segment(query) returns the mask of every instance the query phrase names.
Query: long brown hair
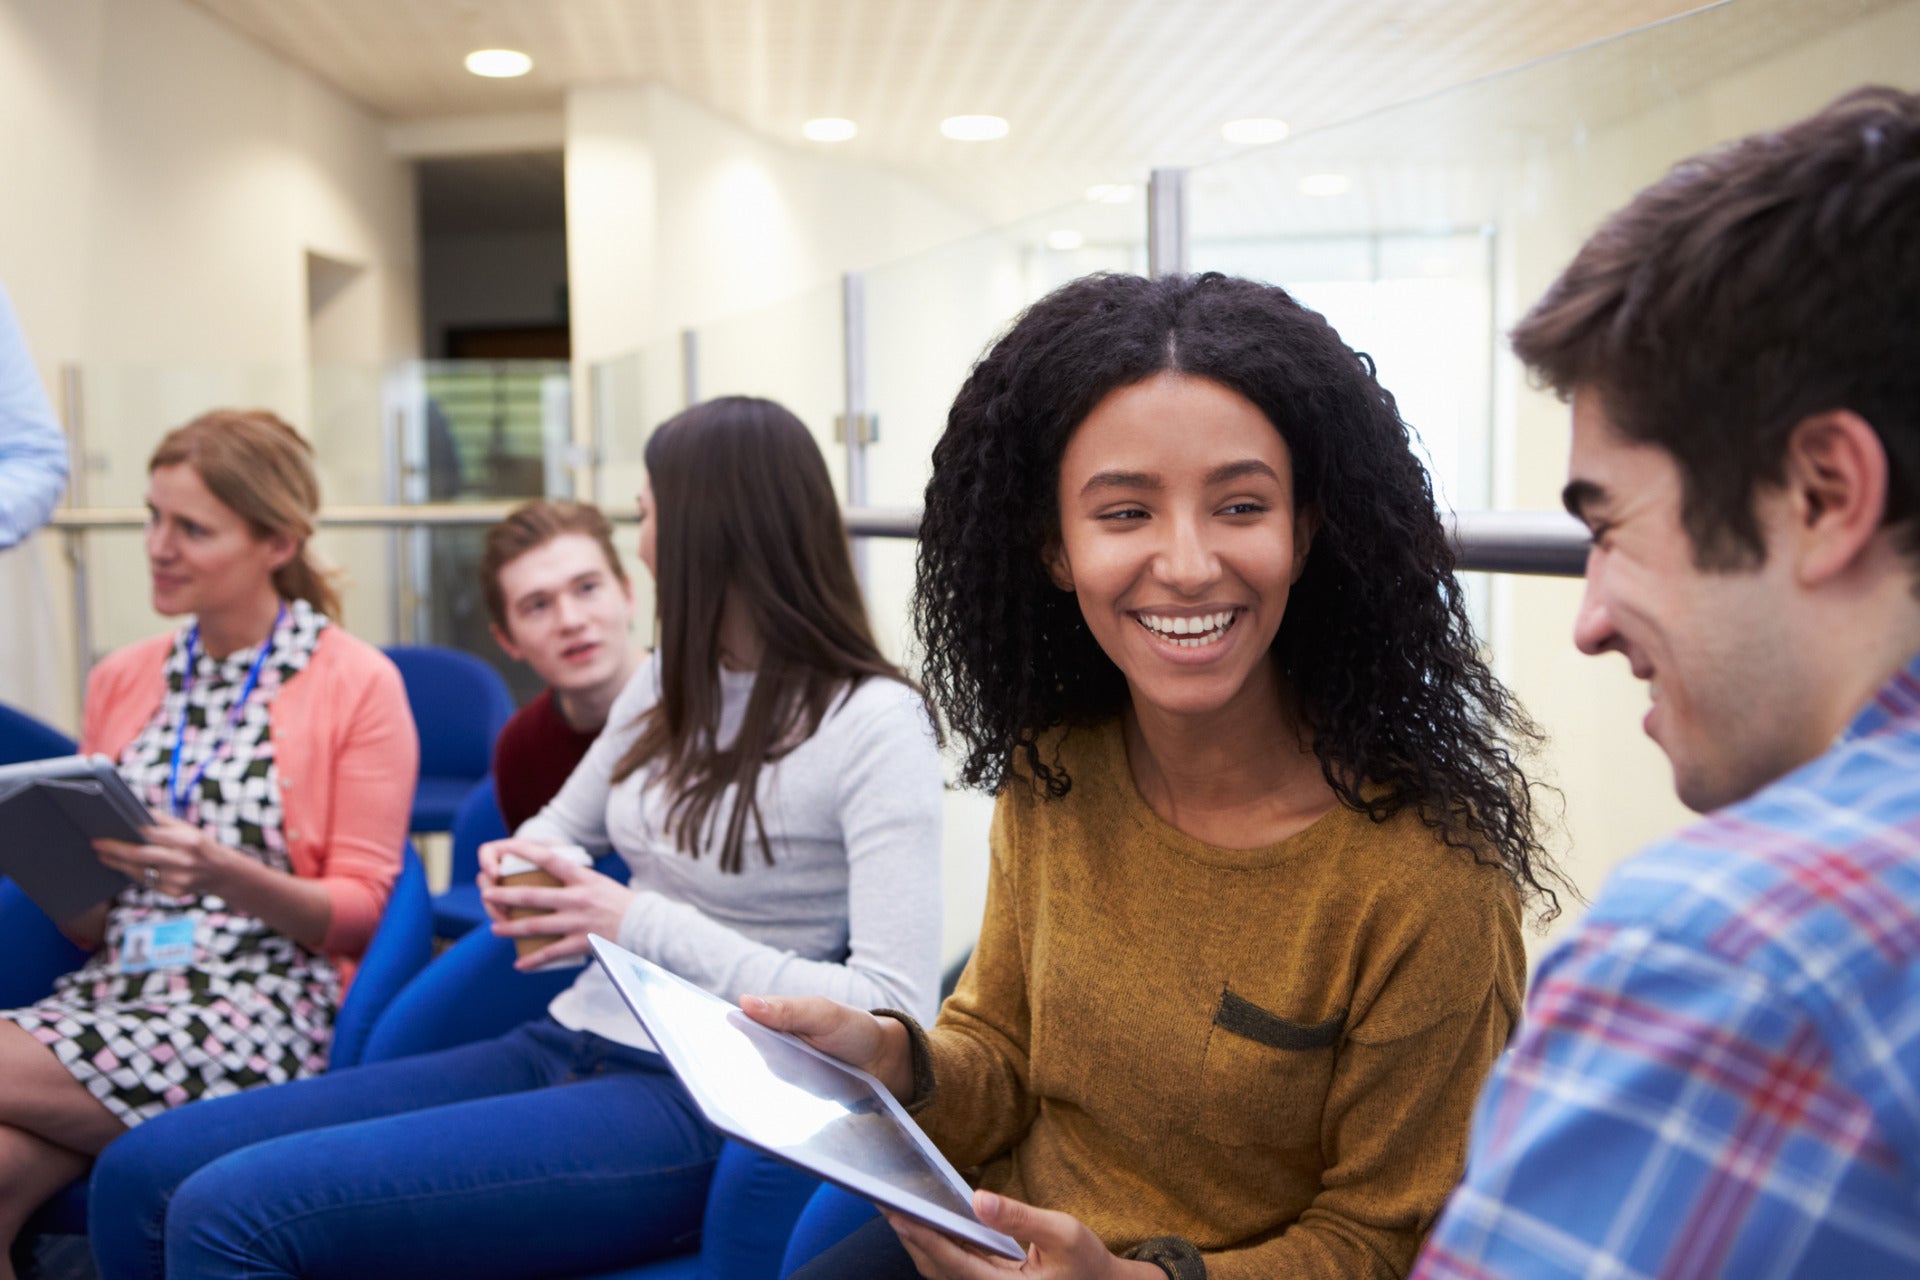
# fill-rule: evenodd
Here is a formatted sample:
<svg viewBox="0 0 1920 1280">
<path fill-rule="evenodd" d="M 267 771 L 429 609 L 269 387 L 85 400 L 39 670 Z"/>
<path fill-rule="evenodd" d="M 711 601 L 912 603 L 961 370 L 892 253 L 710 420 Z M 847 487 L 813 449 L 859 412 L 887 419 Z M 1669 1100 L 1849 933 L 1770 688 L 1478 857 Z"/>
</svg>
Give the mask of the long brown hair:
<svg viewBox="0 0 1920 1280">
<path fill-rule="evenodd" d="M 272 575 L 273 585 L 282 598 L 302 600 L 337 621 L 341 606 L 326 571 L 313 560 L 308 546 L 321 500 L 311 445 L 289 424 L 268 409 L 218 409 L 203 414 L 165 436 L 150 459 L 149 473 L 166 466 L 189 465 L 215 498 L 246 521 L 257 539 L 284 534 L 298 545 L 294 557 Z"/>
<path fill-rule="evenodd" d="M 656 587 L 660 700 L 641 717 L 639 736 L 612 773 L 615 782 L 654 763 L 672 797 L 667 824 L 678 849 L 696 857 L 716 818 L 715 807 L 730 789 L 735 798 L 720 847 L 720 869 L 738 873 L 749 819 L 769 865 L 773 859 L 755 794 L 759 770 L 811 737 L 829 710 L 865 679 L 879 676 L 918 688 L 880 653 L 871 632 L 825 461 L 804 423 L 781 405 L 755 397 L 722 397 L 690 408 L 659 426 L 644 451 L 653 491 L 657 554 Z M 739 732 L 727 749 L 717 748 L 721 709 L 720 626 L 730 592 L 742 605 L 765 647 Z"/>
</svg>

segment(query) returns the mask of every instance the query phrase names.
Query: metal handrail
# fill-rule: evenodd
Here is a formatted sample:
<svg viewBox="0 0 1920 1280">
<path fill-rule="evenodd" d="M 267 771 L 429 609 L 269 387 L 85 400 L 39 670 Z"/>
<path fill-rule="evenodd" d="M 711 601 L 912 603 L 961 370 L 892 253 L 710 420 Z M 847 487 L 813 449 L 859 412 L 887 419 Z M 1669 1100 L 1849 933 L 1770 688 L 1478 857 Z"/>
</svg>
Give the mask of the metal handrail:
<svg viewBox="0 0 1920 1280">
<path fill-rule="evenodd" d="M 1588 532 L 1580 523 L 1564 513 L 1535 511 L 1487 511 L 1461 513 L 1448 522 L 1460 570 L 1539 575 L 1581 576 L 1589 544 Z M 501 520 L 518 504 L 510 502 L 495 503 L 344 506 L 327 507 L 317 518 L 321 528 L 396 528 L 489 526 Z M 917 538 L 920 512 L 911 508 L 849 508 L 843 514 L 849 534 L 856 537 Z M 73 535 L 96 529 L 137 529 L 145 526 L 147 513 L 137 507 L 58 511 L 51 522 L 54 528 Z M 615 523 L 637 522 L 633 514 L 608 513 Z"/>
<path fill-rule="evenodd" d="M 1448 521 L 1459 570 L 1538 575 L 1581 576 L 1590 540 L 1586 528 L 1563 512 L 1465 512 Z M 145 527 L 148 515 L 142 508 L 63 509 L 54 513 L 50 526 L 62 537 L 75 580 L 72 601 L 76 642 L 83 656 L 76 697 L 83 700 L 85 671 L 91 660 L 92 620 L 84 545 L 87 533 L 102 530 L 133 530 Z M 461 504 L 334 506 L 320 512 L 316 522 L 323 528 L 400 530 L 428 527 L 485 527 L 497 523 L 519 504 L 513 501 Z M 842 514 L 850 536 L 858 538 L 916 538 L 922 513 L 913 508 L 848 508 Z M 629 525 L 639 520 L 635 513 L 608 513 L 613 522 Z"/>
</svg>

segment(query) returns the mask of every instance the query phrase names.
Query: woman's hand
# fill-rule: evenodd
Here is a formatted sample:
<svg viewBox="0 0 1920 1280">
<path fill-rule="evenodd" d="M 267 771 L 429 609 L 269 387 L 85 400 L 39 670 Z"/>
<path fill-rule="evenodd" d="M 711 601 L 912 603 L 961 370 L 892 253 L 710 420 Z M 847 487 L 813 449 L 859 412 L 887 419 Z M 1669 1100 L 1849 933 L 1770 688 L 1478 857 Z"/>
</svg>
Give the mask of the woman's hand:
<svg viewBox="0 0 1920 1280">
<path fill-rule="evenodd" d="M 824 1053 L 868 1072 L 882 1082 L 899 1100 L 909 1100 L 913 1090 L 911 1047 L 905 1024 L 894 1018 L 877 1016 L 822 997 L 765 997 L 744 995 L 740 1002 L 743 1013 L 766 1026 L 793 1034 Z"/>
<path fill-rule="evenodd" d="M 1012 1275 L 1059 1280 L 1165 1280 L 1165 1273 L 1156 1265 L 1115 1257 L 1086 1226 L 1067 1214 L 1040 1209 L 987 1191 L 974 1192 L 974 1211 L 982 1222 L 1028 1246 L 1028 1256 L 1022 1263 L 984 1253 L 935 1229 L 890 1210 L 883 1211 L 923 1277 L 933 1280 L 993 1280 Z"/>
<path fill-rule="evenodd" d="M 478 852 L 482 870 L 477 878 L 483 903 L 493 921 L 492 932 L 505 937 L 560 935 L 558 940 L 516 961 L 515 968 L 523 972 L 588 952 L 587 934 L 594 933 L 617 939 L 623 917 L 637 895 L 635 891 L 613 879 L 560 855 L 553 847 L 531 840 L 508 839 L 484 844 Z M 507 854 L 517 855 L 552 875 L 561 884 L 557 887 L 499 885 L 500 860 Z M 534 910 L 549 913 L 512 919 L 505 914 L 509 908 Z"/>
<path fill-rule="evenodd" d="M 506 918 L 503 912 L 487 900 L 488 890 L 498 887 L 498 869 L 505 856 L 512 855 L 525 856 L 524 850 L 538 843 L 512 837 L 483 843 L 477 850 L 478 871 L 476 875 L 476 883 L 480 890 L 483 906 L 491 920 L 498 922 Z"/>
<path fill-rule="evenodd" d="M 144 845 L 103 838 L 92 842 L 102 862 L 152 889 L 176 898 L 211 893 L 226 897 L 239 864 L 252 862 L 248 857 L 219 843 L 206 830 L 169 815 L 157 815 L 157 822 L 143 829 Z"/>
</svg>

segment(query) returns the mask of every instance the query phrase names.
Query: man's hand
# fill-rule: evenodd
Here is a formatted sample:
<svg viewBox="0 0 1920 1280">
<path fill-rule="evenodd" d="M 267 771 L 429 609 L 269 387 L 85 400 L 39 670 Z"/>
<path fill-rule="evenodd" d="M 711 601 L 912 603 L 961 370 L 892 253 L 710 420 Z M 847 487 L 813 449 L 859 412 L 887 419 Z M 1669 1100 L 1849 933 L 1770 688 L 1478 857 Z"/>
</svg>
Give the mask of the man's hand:
<svg viewBox="0 0 1920 1280">
<path fill-rule="evenodd" d="M 883 1211 L 923 1277 L 933 1280 L 1000 1280 L 1008 1276 L 1034 1277 L 1038 1280 L 1165 1280 L 1165 1273 L 1153 1264 L 1116 1258 L 1085 1225 L 1067 1214 L 1040 1209 L 987 1191 L 975 1191 L 973 1208 L 982 1222 L 1028 1246 L 1028 1256 L 1022 1263 L 985 1253 L 946 1234 L 888 1209 Z"/>
</svg>

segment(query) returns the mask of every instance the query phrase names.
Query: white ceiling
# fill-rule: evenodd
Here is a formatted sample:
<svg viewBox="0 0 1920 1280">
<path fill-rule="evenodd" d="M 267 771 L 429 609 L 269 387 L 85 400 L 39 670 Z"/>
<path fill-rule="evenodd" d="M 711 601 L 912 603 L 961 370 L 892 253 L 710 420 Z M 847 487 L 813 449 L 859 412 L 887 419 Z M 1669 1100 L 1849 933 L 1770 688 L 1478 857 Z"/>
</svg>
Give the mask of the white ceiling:
<svg viewBox="0 0 1920 1280">
<path fill-rule="evenodd" d="M 1089 182 L 1137 180 L 1152 164 L 1198 164 L 1233 152 L 1218 131 L 1224 120 L 1253 115 L 1282 117 L 1301 133 L 1701 7 L 1696 0 L 195 0 L 200 6 L 392 121 L 558 108 L 568 86 L 655 80 L 765 135 L 896 168 L 993 218 L 1003 218 L 1074 198 Z M 529 52 L 535 70 L 519 80 L 489 81 L 467 74 L 461 60 L 473 48 L 502 46 Z M 938 135 L 939 119 L 957 113 L 994 113 L 1011 121 L 1010 136 L 994 143 L 956 143 Z M 849 144 L 812 144 L 799 139 L 800 122 L 820 114 L 854 118 L 861 134 Z"/>
</svg>

